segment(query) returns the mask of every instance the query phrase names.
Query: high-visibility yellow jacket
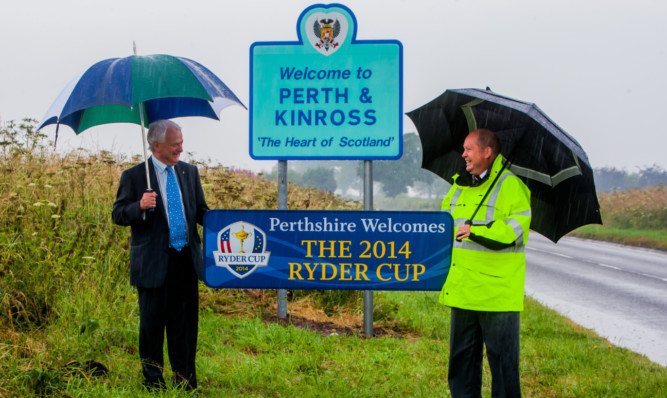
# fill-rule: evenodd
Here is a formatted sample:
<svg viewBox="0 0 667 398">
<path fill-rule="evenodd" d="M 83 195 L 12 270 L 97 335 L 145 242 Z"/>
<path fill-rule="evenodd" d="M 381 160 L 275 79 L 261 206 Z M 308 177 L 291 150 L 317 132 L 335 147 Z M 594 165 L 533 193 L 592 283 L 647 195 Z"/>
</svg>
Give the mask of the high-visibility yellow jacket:
<svg viewBox="0 0 667 398">
<path fill-rule="evenodd" d="M 523 311 L 525 271 L 525 244 L 527 243 L 531 218 L 530 191 L 522 181 L 505 168 L 472 221 L 471 236 L 458 243 L 455 239 L 452 254 L 452 263 L 445 283 L 439 297 L 440 303 L 452 307 L 481 311 Z M 502 168 L 503 159 L 499 154 L 492 165 L 488 179 L 478 186 L 458 185 L 460 176 L 454 176 L 454 184 L 442 202 L 442 209 L 450 212 L 454 218 L 455 231 L 469 219 Z"/>
</svg>

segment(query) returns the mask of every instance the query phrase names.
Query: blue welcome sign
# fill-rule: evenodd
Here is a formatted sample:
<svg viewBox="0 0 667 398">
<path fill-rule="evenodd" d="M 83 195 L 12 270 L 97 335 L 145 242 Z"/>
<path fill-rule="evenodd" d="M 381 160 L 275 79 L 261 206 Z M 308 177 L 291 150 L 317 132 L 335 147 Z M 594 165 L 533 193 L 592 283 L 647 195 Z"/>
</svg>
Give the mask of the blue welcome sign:
<svg viewBox="0 0 667 398">
<path fill-rule="evenodd" d="M 448 212 L 347 211 L 264 210 L 212 210 L 206 213 L 204 220 L 204 281 L 209 287 L 218 288 L 299 289 L 332 290 L 400 290 L 439 291 L 444 283 L 450 266 L 453 237 L 453 220 Z"/>
<path fill-rule="evenodd" d="M 255 42 L 250 49 L 250 99 L 249 118 L 250 156 L 255 159 L 361 159 L 365 160 L 398 159 L 402 154 L 402 84 L 402 44 L 395 40 L 356 40 L 357 22 L 351 10 L 340 4 L 316 4 L 304 10 L 298 18 L 297 27 L 298 42 Z"/>
</svg>

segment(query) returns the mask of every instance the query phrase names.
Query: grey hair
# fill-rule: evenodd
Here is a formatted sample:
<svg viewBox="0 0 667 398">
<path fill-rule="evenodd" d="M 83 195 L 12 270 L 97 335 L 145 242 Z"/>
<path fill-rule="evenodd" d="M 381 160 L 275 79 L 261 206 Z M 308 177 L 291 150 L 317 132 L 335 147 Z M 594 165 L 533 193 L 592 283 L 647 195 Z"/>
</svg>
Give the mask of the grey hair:
<svg viewBox="0 0 667 398">
<path fill-rule="evenodd" d="M 180 131 L 181 131 L 181 127 L 173 121 L 167 119 L 163 119 L 154 122 L 149 125 L 147 136 L 147 140 L 150 151 L 153 152 L 153 144 L 156 142 L 161 143 L 165 142 L 165 138 L 168 127 L 173 127 Z"/>
</svg>

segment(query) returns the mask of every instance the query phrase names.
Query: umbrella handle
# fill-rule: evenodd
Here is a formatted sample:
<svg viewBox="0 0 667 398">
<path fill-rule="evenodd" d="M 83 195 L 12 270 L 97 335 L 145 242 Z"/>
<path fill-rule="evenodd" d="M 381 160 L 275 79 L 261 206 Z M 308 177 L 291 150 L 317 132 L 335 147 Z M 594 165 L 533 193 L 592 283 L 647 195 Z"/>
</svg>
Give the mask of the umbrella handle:
<svg viewBox="0 0 667 398">
<path fill-rule="evenodd" d="M 467 225 L 472 225 L 472 221 L 470 220 L 466 220 L 464 224 Z M 461 239 L 456 239 L 457 242 L 461 242 L 463 240 Z"/>
<path fill-rule="evenodd" d="M 150 213 L 154 212 L 155 210 L 155 208 L 149 208 L 147 211 Z M 151 193 L 155 191 L 149 188 L 144 192 L 149 193 Z"/>
</svg>

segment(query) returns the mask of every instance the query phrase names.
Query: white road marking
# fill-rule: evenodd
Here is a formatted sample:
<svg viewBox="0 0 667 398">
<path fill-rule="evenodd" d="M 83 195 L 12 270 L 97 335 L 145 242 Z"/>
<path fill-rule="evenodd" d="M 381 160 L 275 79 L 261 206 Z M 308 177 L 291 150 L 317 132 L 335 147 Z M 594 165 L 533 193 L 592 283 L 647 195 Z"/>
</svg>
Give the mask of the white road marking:
<svg viewBox="0 0 667 398">
<path fill-rule="evenodd" d="M 597 263 L 597 265 L 604 267 L 622 271 L 624 271 L 636 274 L 636 275 L 640 275 L 654 279 L 656 279 L 661 280 L 667 282 L 667 278 L 662 278 L 658 276 L 650 274 L 642 273 L 636 273 L 631 271 L 627 271 L 615 266 L 610 265 L 601 263 Z"/>
<path fill-rule="evenodd" d="M 553 252 L 549 253 L 551 254 L 562 257 L 570 259 L 573 259 L 574 257 L 558 253 Z"/>
<path fill-rule="evenodd" d="M 666 281 L 667 283 L 667 278 L 662 278 L 658 276 L 650 274 L 642 273 L 640 275 L 651 278 Z"/>
<path fill-rule="evenodd" d="M 641 273 L 621 268 L 611 265 L 602 263 L 598 263 L 591 259 L 585 259 L 579 258 L 580 261 L 594 265 L 621 271 L 643 276 L 667 282 L 667 278 L 663 278 L 659 276 L 650 274 Z M 577 259 L 577 257 L 570 256 L 549 250 L 545 250 L 527 246 L 526 249 L 532 251 L 544 253 L 561 257 L 569 259 Z"/>
</svg>

